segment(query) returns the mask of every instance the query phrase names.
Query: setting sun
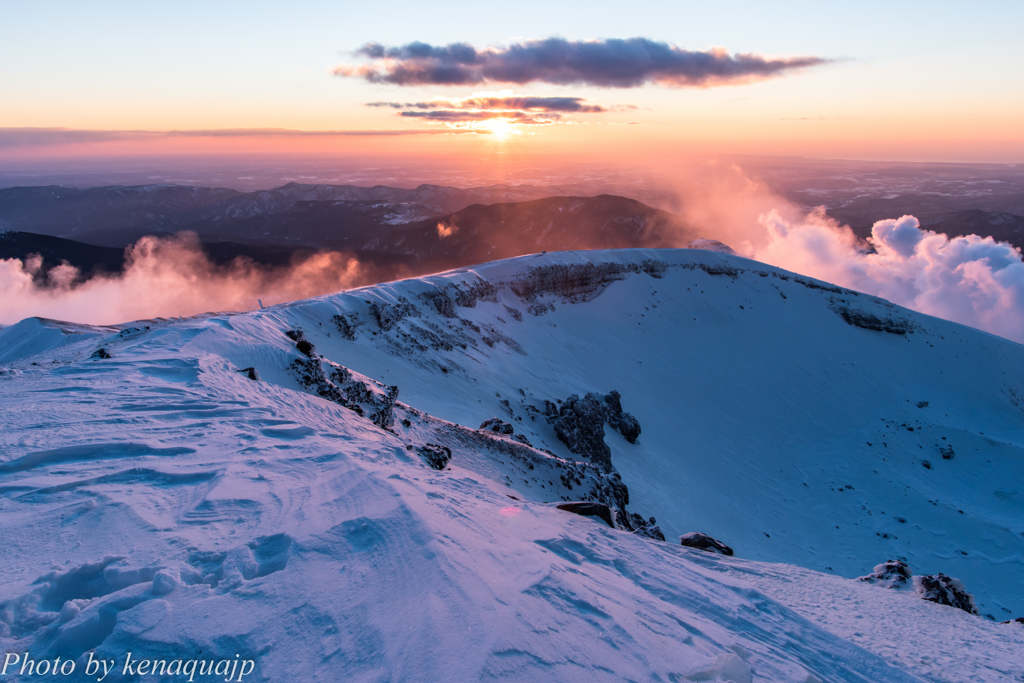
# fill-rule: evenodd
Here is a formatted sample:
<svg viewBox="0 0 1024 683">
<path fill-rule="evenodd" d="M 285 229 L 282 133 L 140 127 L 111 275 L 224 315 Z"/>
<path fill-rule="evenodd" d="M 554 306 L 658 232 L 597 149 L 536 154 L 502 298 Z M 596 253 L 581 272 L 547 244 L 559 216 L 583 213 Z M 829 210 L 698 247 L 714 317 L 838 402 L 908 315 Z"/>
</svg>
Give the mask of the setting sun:
<svg viewBox="0 0 1024 683">
<path fill-rule="evenodd" d="M 507 119 L 501 118 L 497 118 L 483 122 L 481 128 L 491 131 L 495 139 L 506 140 L 515 135 L 522 135 L 522 132 L 516 128 Z"/>
</svg>

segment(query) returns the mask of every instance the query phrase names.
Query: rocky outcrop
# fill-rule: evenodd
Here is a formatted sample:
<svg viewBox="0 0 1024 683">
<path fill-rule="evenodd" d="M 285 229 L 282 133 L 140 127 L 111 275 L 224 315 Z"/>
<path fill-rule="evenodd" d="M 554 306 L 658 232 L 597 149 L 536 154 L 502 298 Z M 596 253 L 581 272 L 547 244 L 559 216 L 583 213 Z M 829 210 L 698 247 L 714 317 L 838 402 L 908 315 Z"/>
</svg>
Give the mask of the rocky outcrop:
<svg viewBox="0 0 1024 683">
<path fill-rule="evenodd" d="M 512 425 L 496 417 L 486 419 L 480 426 L 480 429 L 494 432 L 498 434 L 507 435 L 511 435 L 514 433 L 514 429 Z"/>
<path fill-rule="evenodd" d="M 622 410 L 620 395 L 616 390 L 604 396 L 594 393 L 588 393 L 582 399 L 573 394 L 560 405 L 546 402 L 545 413 L 556 434 L 572 453 L 583 457 L 607 471 L 612 471 L 611 451 L 604 439 L 604 423 L 618 430 L 631 443 L 635 443 L 640 434 L 641 428 L 636 418 Z"/>
<path fill-rule="evenodd" d="M 451 459 L 452 455 L 451 449 L 445 446 L 432 443 L 427 443 L 419 448 L 418 452 L 431 468 L 438 470 L 443 470 Z"/>
<path fill-rule="evenodd" d="M 706 551 L 733 557 L 734 553 L 732 548 L 721 542 L 703 533 L 697 532 L 691 532 L 681 536 L 680 541 L 682 546 Z"/>
<path fill-rule="evenodd" d="M 603 503 L 589 502 L 569 502 L 556 505 L 558 509 L 568 511 L 578 515 L 598 517 L 607 523 L 609 527 L 615 528 L 609 506 Z"/>
<path fill-rule="evenodd" d="M 302 387 L 320 397 L 338 404 L 366 417 L 379 427 L 390 430 L 393 419 L 393 407 L 398 395 L 398 386 L 386 386 L 335 363 L 319 355 L 301 330 L 290 330 L 285 334 L 295 342 L 296 349 L 306 357 L 292 360 L 292 369 Z"/>
<path fill-rule="evenodd" d="M 899 589 L 911 585 L 912 575 L 908 565 L 903 560 L 888 560 L 887 562 L 875 566 L 871 574 L 859 578 L 859 580 L 889 588 Z"/>
<path fill-rule="evenodd" d="M 639 536 L 654 540 L 665 541 L 666 539 L 663 533 L 657 525 L 655 517 L 651 517 L 646 520 L 640 515 L 636 513 L 629 513 L 627 516 L 632 532 Z"/>
<path fill-rule="evenodd" d="M 973 595 L 967 592 L 963 584 L 957 579 L 939 573 L 935 575 L 926 575 L 914 577 L 914 586 L 916 591 L 922 599 L 963 610 L 972 614 L 978 614 Z"/>
<path fill-rule="evenodd" d="M 412 303 L 399 296 L 399 301 L 395 303 L 376 301 L 370 303 L 370 313 L 382 331 L 390 331 L 394 325 L 403 319 L 411 315 L 418 315 L 419 311 Z"/>
<path fill-rule="evenodd" d="M 91 355 L 90 358 L 95 359 L 108 359 L 112 358 L 112 355 L 107 348 L 101 347 L 95 350 Z"/>
<path fill-rule="evenodd" d="M 909 567 L 905 561 L 896 559 L 875 566 L 872 573 L 858 579 L 886 588 L 898 590 L 914 590 L 922 599 L 963 610 L 971 614 L 978 614 L 974 599 L 959 580 L 943 574 L 913 576 Z"/>
<path fill-rule="evenodd" d="M 255 381 L 259 381 L 260 377 L 258 371 L 253 367 L 249 367 L 236 371 L 244 375 L 249 379 Z"/>
<path fill-rule="evenodd" d="M 893 316 L 882 317 L 873 313 L 864 310 L 860 310 L 844 305 L 835 305 L 831 308 L 848 324 L 868 330 L 886 332 L 891 334 L 904 335 L 915 332 L 916 326 L 911 321 Z"/>
<path fill-rule="evenodd" d="M 533 303 L 537 297 L 548 294 L 559 296 L 566 303 L 579 303 L 592 300 L 613 282 L 623 280 L 631 274 L 645 273 L 655 278 L 661 278 L 668 267 L 667 263 L 651 260 L 646 260 L 640 263 L 560 264 L 531 268 L 527 274 L 518 277 L 509 284 L 512 291 L 524 302 Z M 533 315 L 539 314 L 528 308 Z"/>
<path fill-rule="evenodd" d="M 356 331 L 360 323 L 355 315 L 336 314 L 332 317 L 332 321 L 340 334 L 347 340 L 354 341 L 356 337 Z"/>
</svg>

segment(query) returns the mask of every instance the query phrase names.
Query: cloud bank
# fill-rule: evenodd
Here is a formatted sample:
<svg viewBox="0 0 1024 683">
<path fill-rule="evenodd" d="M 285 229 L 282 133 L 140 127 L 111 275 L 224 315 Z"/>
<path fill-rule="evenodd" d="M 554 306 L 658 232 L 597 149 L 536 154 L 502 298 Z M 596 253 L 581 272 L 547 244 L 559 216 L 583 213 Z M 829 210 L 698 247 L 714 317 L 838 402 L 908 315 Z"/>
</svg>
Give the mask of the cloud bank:
<svg viewBox="0 0 1024 683">
<path fill-rule="evenodd" d="M 86 129 L 6 127 L 0 129 L 0 148 L 45 147 L 130 141 L 135 142 L 187 138 L 228 138 L 275 139 L 323 137 L 428 135 L 458 132 L 421 129 L 379 130 L 326 130 L 312 131 L 288 129 L 223 129 L 158 131 L 146 130 L 90 130 Z"/>
<path fill-rule="evenodd" d="M 1011 245 L 975 235 L 952 237 L 922 229 L 914 215 L 875 222 L 868 242 L 872 249 L 866 249 L 849 231 L 817 209 L 800 222 L 787 221 L 777 212 L 770 212 L 759 219 L 769 236 L 769 243 L 754 254 L 757 259 L 859 291 L 879 296 L 911 309 L 988 331 L 1024 344 L 1024 264 L 1020 251 Z"/>
<path fill-rule="evenodd" d="M 700 51 L 686 50 L 670 44 L 639 37 L 635 38 L 580 41 L 552 38 L 516 43 L 504 48 L 491 47 L 480 50 L 462 42 L 437 47 L 418 41 L 394 48 L 371 42 L 355 52 L 356 56 L 369 60 L 369 64 L 338 66 L 334 72 L 337 76 L 362 78 L 370 82 L 409 86 L 436 85 L 476 85 L 490 83 L 541 83 L 619 88 L 631 88 L 651 84 L 669 87 L 706 87 L 745 83 L 774 77 L 799 69 L 826 64 L 829 60 L 812 56 L 771 58 L 755 54 L 730 54 L 723 49 Z"/>
<path fill-rule="evenodd" d="M 271 269 L 240 258 L 225 266 L 217 266 L 207 259 L 194 233 L 180 233 L 172 238 L 145 237 L 128 249 L 125 270 L 120 274 L 94 277 L 84 281 L 76 268 L 65 264 L 51 269 L 46 283 L 39 285 L 36 276 L 42 259 L 0 259 L 0 324 L 11 324 L 30 316 L 37 316 L 90 324 L 110 324 L 157 317 L 188 316 L 210 311 L 244 311 L 258 308 L 260 298 L 265 305 L 329 293 L 377 281 L 382 274 L 351 256 L 336 252 L 321 252 L 288 267 Z"/>
<path fill-rule="evenodd" d="M 744 175 L 739 168 L 709 166 L 679 180 L 686 219 L 706 237 L 722 241 L 746 257 L 882 298 L 913 310 L 981 329 L 1024 344 L 1024 261 L 1017 247 L 975 235 L 951 237 L 922 228 L 916 216 L 905 216 L 877 221 L 868 240 L 860 240 L 851 229 L 828 217 L 823 206 L 806 213 L 759 182 Z"/>
</svg>

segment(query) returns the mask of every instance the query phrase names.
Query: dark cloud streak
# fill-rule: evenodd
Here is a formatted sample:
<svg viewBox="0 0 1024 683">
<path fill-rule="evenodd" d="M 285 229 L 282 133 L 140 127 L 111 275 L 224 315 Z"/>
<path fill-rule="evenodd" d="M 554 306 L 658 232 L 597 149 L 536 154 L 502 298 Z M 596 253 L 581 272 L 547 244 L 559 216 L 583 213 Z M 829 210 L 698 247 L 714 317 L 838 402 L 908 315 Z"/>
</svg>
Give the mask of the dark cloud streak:
<svg viewBox="0 0 1024 683">
<path fill-rule="evenodd" d="M 723 50 L 693 51 L 645 38 L 569 41 L 558 37 L 517 43 L 505 48 L 477 49 L 465 43 L 437 46 L 416 42 L 397 47 L 388 47 L 375 43 L 366 44 L 354 54 L 372 61 L 369 65 L 341 65 L 334 72 L 337 76 L 362 78 L 370 82 L 408 86 L 431 85 L 476 85 L 488 83 L 540 83 L 625 88 L 654 84 L 670 87 L 705 87 L 743 83 L 775 77 L 790 71 L 825 64 L 831 60 L 817 57 L 770 58 L 754 54 L 730 54 Z"/>
<path fill-rule="evenodd" d="M 473 96 L 465 98 L 448 100 L 444 99 L 411 103 L 389 102 L 370 102 L 367 106 L 400 109 L 440 110 L 513 110 L 543 112 L 576 113 L 603 113 L 609 110 L 603 106 L 587 104 L 582 97 L 548 97 L 521 95 L 498 96 Z"/>
<path fill-rule="evenodd" d="M 187 138 L 295 138 L 322 137 L 427 135 L 462 132 L 421 129 L 380 130 L 337 130 L 309 131 L 286 129 L 226 129 L 158 131 L 138 130 L 98 130 L 55 128 L 10 128 L 0 128 L 0 149 L 31 147 L 47 147 L 67 145 L 105 143 L 132 141 L 157 141 L 162 139 Z"/>
</svg>

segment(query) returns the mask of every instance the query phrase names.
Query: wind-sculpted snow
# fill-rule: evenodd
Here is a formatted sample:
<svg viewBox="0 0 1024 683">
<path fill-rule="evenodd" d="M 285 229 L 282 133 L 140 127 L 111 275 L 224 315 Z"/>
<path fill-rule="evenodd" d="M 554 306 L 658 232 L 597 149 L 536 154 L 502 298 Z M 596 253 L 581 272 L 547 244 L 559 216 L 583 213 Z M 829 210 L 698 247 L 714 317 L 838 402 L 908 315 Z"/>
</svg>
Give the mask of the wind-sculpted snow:
<svg viewBox="0 0 1024 683">
<path fill-rule="evenodd" d="M 1024 629 L 855 580 L 884 557 L 904 557 L 923 575 L 957 576 L 972 592 L 982 615 L 1020 616 L 1021 503 L 1012 482 L 1021 480 L 1022 356 L 1018 345 L 734 257 L 692 250 L 563 253 L 532 256 L 245 313 L 88 329 L 32 319 L 0 330 L 0 517 L 5 521 L 0 588 L 0 653 L 122 659 L 128 651 L 151 659 L 252 657 L 258 665 L 245 680 L 832 681 L 1006 681 L 1024 676 Z M 572 453 L 544 415 L 548 403 L 613 390 L 643 432 L 604 430 L 611 470 Z M 901 336 L 850 325 L 833 310 L 835 297 L 871 315 L 906 318 L 915 332 Z M 725 540 L 741 557 L 723 557 L 656 540 L 653 528 L 671 538 L 695 529 Z M 613 524 L 556 509 L 564 502 L 606 506 Z"/>
</svg>

